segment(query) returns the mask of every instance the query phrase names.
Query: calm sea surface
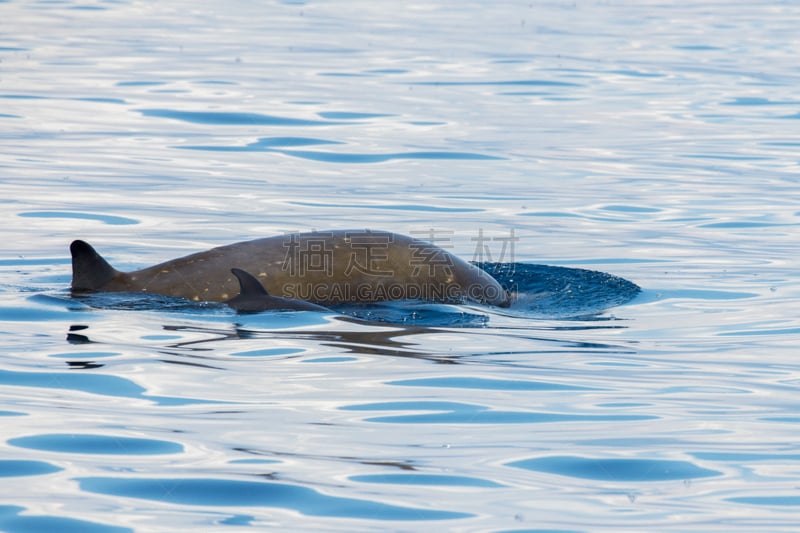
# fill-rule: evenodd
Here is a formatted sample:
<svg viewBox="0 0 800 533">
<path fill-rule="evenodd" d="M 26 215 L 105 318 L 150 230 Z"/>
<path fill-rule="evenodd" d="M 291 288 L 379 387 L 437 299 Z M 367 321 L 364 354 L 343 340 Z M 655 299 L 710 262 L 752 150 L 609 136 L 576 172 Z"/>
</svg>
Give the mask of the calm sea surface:
<svg viewBox="0 0 800 533">
<path fill-rule="evenodd" d="M 800 7 L 795 1 L 641 1 L 369 2 L 365 1 L 171 2 L 36 0 L 0 3 L 0 532 L 344 531 L 794 531 L 800 523 L 800 173 Z M 238 316 L 226 308 L 121 297 L 102 302 L 70 298 L 69 242 L 84 238 L 121 270 L 135 269 L 222 244 L 298 231 L 370 227 L 430 238 L 467 260 L 524 263 L 606 272 L 635 282 L 643 291 L 629 303 L 588 314 L 559 312 L 566 301 L 579 308 L 593 297 L 564 282 L 544 313 L 510 313 L 477 306 L 391 307 L 384 322 L 359 322 L 319 313 L 266 313 Z"/>
</svg>

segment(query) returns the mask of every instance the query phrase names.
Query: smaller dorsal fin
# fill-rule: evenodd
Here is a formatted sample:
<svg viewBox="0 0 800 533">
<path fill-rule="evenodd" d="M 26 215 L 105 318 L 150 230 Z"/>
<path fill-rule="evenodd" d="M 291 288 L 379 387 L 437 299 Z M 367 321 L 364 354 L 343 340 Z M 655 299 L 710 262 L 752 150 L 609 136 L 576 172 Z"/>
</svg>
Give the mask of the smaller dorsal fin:
<svg viewBox="0 0 800 533">
<path fill-rule="evenodd" d="M 271 296 L 258 279 L 251 274 L 239 268 L 232 268 L 231 272 L 238 279 L 240 287 L 240 293 L 233 298 L 223 302 L 240 313 L 256 312 L 270 310 L 314 311 L 321 312 L 330 312 L 328 309 L 310 302 L 288 298 Z"/>
<path fill-rule="evenodd" d="M 240 286 L 240 296 L 246 297 L 255 296 L 269 296 L 268 292 L 257 278 L 256 278 L 250 273 L 238 268 L 232 268 L 231 272 L 235 275 L 239 282 Z"/>
<path fill-rule="evenodd" d="M 102 290 L 119 272 L 114 269 L 103 257 L 98 254 L 92 246 L 81 240 L 76 240 L 71 243 L 70 249 L 72 257 L 72 263 L 73 277 L 71 287 L 73 291 L 93 291 Z"/>
</svg>

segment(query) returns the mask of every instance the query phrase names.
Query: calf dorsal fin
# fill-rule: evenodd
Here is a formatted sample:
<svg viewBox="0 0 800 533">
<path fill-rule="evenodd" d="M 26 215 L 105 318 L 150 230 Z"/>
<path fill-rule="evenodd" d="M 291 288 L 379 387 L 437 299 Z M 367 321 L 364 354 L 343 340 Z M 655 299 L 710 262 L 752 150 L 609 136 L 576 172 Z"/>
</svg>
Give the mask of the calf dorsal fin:
<svg viewBox="0 0 800 533">
<path fill-rule="evenodd" d="M 261 296 L 266 297 L 270 296 L 268 292 L 259 280 L 250 273 L 238 268 L 232 268 L 231 271 L 238 279 L 240 286 L 240 295 L 250 297 L 257 297 Z"/>
<path fill-rule="evenodd" d="M 73 291 L 95 291 L 102 290 L 118 273 L 103 257 L 98 254 L 92 246 L 81 240 L 76 240 L 71 243 L 70 249 L 72 257 L 72 267 L 73 275 L 71 287 Z"/>
<path fill-rule="evenodd" d="M 241 269 L 232 267 L 231 271 L 240 283 L 240 294 L 224 303 L 235 310 L 244 313 L 271 310 L 284 310 L 329 312 L 327 308 L 306 301 L 275 296 L 271 296 L 258 279 L 251 274 Z"/>
</svg>

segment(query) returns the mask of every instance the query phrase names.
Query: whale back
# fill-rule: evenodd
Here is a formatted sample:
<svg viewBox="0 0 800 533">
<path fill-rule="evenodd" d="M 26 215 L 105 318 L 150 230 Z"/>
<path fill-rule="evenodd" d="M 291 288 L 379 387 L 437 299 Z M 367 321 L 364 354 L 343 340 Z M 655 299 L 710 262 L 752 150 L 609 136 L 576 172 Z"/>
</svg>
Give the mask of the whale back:
<svg viewBox="0 0 800 533">
<path fill-rule="evenodd" d="M 323 304 L 351 303 L 409 299 L 458 303 L 468 301 L 501 306 L 509 305 L 509 295 L 492 276 L 441 248 L 413 237 L 381 231 L 361 230 L 331 231 L 288 234 L 226 245 L 161 263 L 154 266 L 126 273 L 116 271 L 90 246 L 82 241 L 73 242 L 73 290 L 147 292 L 199 301 L 227 302 L 241 292 L 241 282 L 230 270 L 235 267 L 249 274 L 272 296 Z"/>
</svg>

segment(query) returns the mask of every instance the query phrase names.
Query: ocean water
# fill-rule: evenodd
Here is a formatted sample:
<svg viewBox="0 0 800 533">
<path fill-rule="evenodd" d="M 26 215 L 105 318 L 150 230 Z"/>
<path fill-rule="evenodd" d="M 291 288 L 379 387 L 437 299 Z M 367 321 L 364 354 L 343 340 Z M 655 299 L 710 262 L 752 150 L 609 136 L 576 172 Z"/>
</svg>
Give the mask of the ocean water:
<svg viewBox="0 0 800 533">
<path fill-rule="evenodd" d="M 800 62 L 800 6 L 791 1 L 641 1 L 367 2 L 363 1 L 173 2 L 11 0 L 0 6 L 0 532 L 342 531 L 795 531 L 800 521 L 800 259 Z M 391 305 L 365 311 L 367 321 L 320 313 L 235 314 L 227 308 L 124 295 L 71 298 L 69 242 L 84 238 L 120 269 L 136 269 L 222 244 L 296 231 L 379 228 L 430 239 L 469 261 L 523 265 L 550 285 L 531 293 L 519 312 L 475 306 Z M 610 294 L 577 279 L 605 280 L 604 272 L 639 285 L 641 293 Z"/>
</svg>

